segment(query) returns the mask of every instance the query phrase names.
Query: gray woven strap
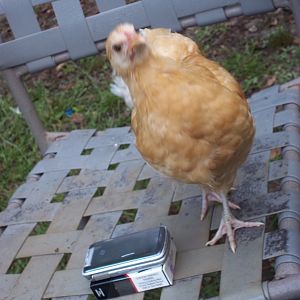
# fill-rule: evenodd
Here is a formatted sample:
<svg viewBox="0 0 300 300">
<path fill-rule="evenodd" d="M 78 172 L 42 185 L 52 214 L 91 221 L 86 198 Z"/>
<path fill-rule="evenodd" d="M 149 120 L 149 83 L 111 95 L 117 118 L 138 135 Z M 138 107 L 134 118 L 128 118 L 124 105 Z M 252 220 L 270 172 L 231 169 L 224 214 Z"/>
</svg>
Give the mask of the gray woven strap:
<svg viewBox="0 0 300 300">
<path fill-rule="evenodd" d="M 25 1 L 13 0 L 2 0 L 2 6 L 5 10 L 5 14 L 16 39 L 30 34 L 35 33 L 40 31 L 40 27 L 37 21 L 36 16 L 32 7 L 30 0 Z"/>
<path fill-rule="evenodd" d="M 264 237 L 263 232 L 263 227 L 259 228 L 253 228 L 245 234 L 245 230 L 236 231 L 236 238 L 239 249 L 238 255 L 228 251 L 224 253 L 222 272 L 227 275 L 222 277 L 220 289 L 220 294 L 222 295 L 222 299 L 227 300 L 247 300 L 251 299 L 260 300 L 264 300 L 265 298 L 262 291 L 261 284 L 262 263 L 263 253 L 257 249 L 262 249 Z M 256 221 L 265 221 L 266 218 L 255 220 Z"/>
<path fill-rule="evenodd" d="M 101 12 L 109 10 L 125 5 L 125 0 L 96 0 L 97 6 L 100 12 Z"/>
<path fill-rule="evenodd" d="M 227 18 L 226 16 L 223 8 L 218 8 L 216 9 L 215 9 L 207 11 L 200 13 L 195 16 L 197 24 L 200 26 L 209 25 L 207 24 L 212 24 L 225 21 L 227 20 Z"/>
<path fill-rule="evenodd" d="M 150 25 L 147 15 L 146 15 L 144 7 L 141 1 L 139 2 L 133 3 L 129 5 L 123 6 L 119 8 L 113 9 L 115 10 L 106 11 L 95 16 L 87 18 L 88 25 L 91 31 L 94 40 L 98 41 L 106 39 L 106 38 L 111 31 L 117 24 L 125 22 L 129 22 L 133 24 L 137 28 L 145 27 Z"/>
<path fill-rule="evenodd" d="M 263 0 L 265 1 L 257 0 L 250 0 L 252 1 L 244 0 L 240 0 L 241 6 L 244 14 L 246 15 L 250 15 L 267 12 L 272 10 L 274 9 L 274 5 L 272 0 Z"/>
<path fill-rule="evenodd" d="M 15 38 L 17 39 L 28 35 L 36 33 L 41 31 L 40 27 L 37 20 L 30 0 L 19 1 L 17 0 L 2 0 L 1 4 Z M 36 71 L 51 67 L 53 67 L 55 64 L 51 57 L 45 57 L 33 62 L 27 63 L 28 71 Z"/>
<path fill-rule="evenodd" d="M 61 0 L 53 2 L 53 8 L 61 31 L 68 50 L 72 59 L 76 59 L 85 56 L 91 55 L 97 53 L 97 49 L 92 38 L 83 13 L 79 0 Z"/>
<path fill-rule="evenodd" d="M 66 51 L 67 49 L 59 29 L 58 28 L 54 28 L 46 31 L 40 32 L 18 39 L 0 45 L 0 69 L 4 69 L 8 67 L 22 64 L 40 59 L 56 53 L 60 53 Z"/>
<path fill-rule="evenodd" d="M 170 28 L 175 31 L 179 31 L 183 30 L 179 22 L 178 17 L 175 11 L 172 0 L 166 0 L 162 1 L 158 0 L 142 0 L 151 27 L 161 27 Z"/>
</svg>

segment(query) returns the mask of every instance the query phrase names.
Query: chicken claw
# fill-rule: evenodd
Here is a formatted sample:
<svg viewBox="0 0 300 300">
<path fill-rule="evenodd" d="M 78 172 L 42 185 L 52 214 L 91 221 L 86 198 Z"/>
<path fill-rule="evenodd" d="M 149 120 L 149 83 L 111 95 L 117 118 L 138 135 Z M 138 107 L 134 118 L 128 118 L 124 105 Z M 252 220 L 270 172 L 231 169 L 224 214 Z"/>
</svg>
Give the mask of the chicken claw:
<svg viewBox="0 0 300 300">
<path fill-rule="evenodd" d="M 207 212 L 208 208 L 208 201 L 213 201 L 221 203 L 223 203 L 219 196 L 215 193 L 210 191 L 206 191 L 205 189 L 202 189 L 202 203 L 201 216 L 201 220 L 203 220 Z M 240 207 L 232 202 L 228 201 L 228 204 L 230 208 L 235 209 L 240 209 Z"/>
<path fill-rule="evenodd" d="M 232 215 L 229 208 L 229 204 L 226 195 L 223 193 L 217 194 L 219 193 L 214 193 L 214 196 L 220 200 L 221 203 L 222 201 L 223 207 L 223 217 L 220 223 L 219 229 L 215 235 L 211 240 L 206 243 L 206 246 L 211 245 L 213 245 L 226 233 L 228 237 L 229 241 L 230 247 L 233 253 L 235 253 L 236 249 L 236 244 L 235 240 L 234 235 L 235 230 L 245 227 L 255 227 L 264 225 L 264 223 L 258 222 L 246 222 L 239 220 L 232 216 Z"/>
<path fill-rule="evenodd" d="M 260 222 L 245 222 L 237 219 L 232 216 L 230 216 L 224 223 L 224 216 L 222 219 L 218 230 L 214 237 L 209 241 L 206 244 L 206 246 L 210 246 L 215 244 L 218 240 L 222 238 L 225 233 L 228 237 L 231 250 L 232 250 L 234 254 L 236 250 L 236 244 L 234 236 L 234 232 L 238 229 L 241 228 L 252 227 L 256 227 L 264 225 L 264 223 Z"/>
</svg>

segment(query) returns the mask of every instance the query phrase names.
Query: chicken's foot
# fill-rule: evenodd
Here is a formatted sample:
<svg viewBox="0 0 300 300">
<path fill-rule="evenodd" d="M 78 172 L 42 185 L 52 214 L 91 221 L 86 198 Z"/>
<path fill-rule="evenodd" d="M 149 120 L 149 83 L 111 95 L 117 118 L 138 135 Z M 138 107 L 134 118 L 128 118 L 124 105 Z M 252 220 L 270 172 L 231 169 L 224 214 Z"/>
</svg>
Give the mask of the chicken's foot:
<svg viewBox="0 0 300 300">
<path fill-rule="evenodd" d="M 264 225 L 264 223 L 260 222 L 246 222 L 239 220 L 232 216 L 229 208 L 228 201 L 225 195 L 221 193 L 220 197 L 218 194 L 218 197 L 222 200 L 223 206 L 223 217 L 222 219 L 218 230 L 214 237 L 210 241 L 206 243 L 206 246 L 210 245 L 214 245 L 225 233 L 228 237 L 231 250 L 235 253 L 236 248 L 236 244 L 235 240 L 234 235 L 235 230 L 245 227 L 255 227 Z"/>
<path fill-rule="evenodd" d="M 208 191 L 203 188 L 202 189 L 202 203 L 201 216 L 201 220 L 203 220 L 207 212 L 208 208 L 208 201 L 212 201 L 216 202 L 223 203 L 219 196 L 214 192 Z M 230 208 L 235 209 L 239 209 L 241 208 L 237 205 L 229 201 L 228 203 Z"/>
</svg>

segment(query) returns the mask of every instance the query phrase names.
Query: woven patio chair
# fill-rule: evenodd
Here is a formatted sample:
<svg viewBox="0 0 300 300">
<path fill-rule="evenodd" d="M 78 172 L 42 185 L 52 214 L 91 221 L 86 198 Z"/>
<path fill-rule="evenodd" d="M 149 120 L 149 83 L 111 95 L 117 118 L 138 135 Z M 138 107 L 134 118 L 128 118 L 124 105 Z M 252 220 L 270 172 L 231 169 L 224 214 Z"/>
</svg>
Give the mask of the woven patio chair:
<svg viewBox="0 0 300 300">
<path fill-rule="evenodd" d="M 249 100 L 256 122 L 257 130 L 254 145 L 246 162 L 240 170 L 235 185 L 237 189 L 230 197 L 243 208 L 237 214 L 240 219 L 266 222 L 277 215 L 279 225 L 267 232 L 264 227 L 239 230 L 236 235 L 238 247 L 236 255 L 231 252 L 226 242 L 205 248 L 211 232 L 217 229 L 222 212 L 219 205 L 211 209 L 204 221 L 200 221 L 201 193 L 199 186 L 184 184 L 158 174 L 144 162 L 134 145 L 134 137 L 129 127 L 113 128 L 97 133 L 94 129 L 74 130 L 63 138 L 48 145 L 45 131 L 22 81 L 22 75 L 51 68 L 62 62 L 97 54 L 103 48 L 106 37 L 114 26 L 125 21 L 133 23 L 136 27 L 168 27 L 177 32 L 194 25 L 202 26 L 225 21 L 235 16 L 250 15 L 272 11 L 279 7 L 290 5 L 294 13 L 298 30 L 300 33 L 300 1 L 258 0 L 212 0 L 208 1 L 192 0 L 143 0 L 127 4 L 122 0 L 94 0 L 100 13 L 85 17 L 79 0 L 0 0 L 0 16 L 5 15 L 15 39 L 0 44 L 0 68 L 12 94 L 40 149 L 42 157 L 12 196 L 6 209 L 0 213 L 0 299 L 26 299 L 85 300 L 90 293 L 89 283 L 81 274 L 86 249 L 93 242 L 163 224 L 168 226 L 178 249 L 174 285 L 160 290 L 160 300 L 197 300 L 203 287 L 203 278 L 216 271 L 220 278 L 219 296 L 210 299 L 243 300 L 277 300 L 300 299 L 300 142 L 299 133 L 300 79 L 263 90 L 253 95 Z M 51 2 L 58 26 L 42 31 L 34 10 L 34 6 Z M 263 280 L 263 266 L 275 260 L 275 274 L 273 280 Z M 18 259 L 28 262 L 21 274 L 9 274 L 9 268 Z M 129 223 L 118 222 L 128 210 L 135 213 L 135 218 Z M 33 235 L 34 228 L 47 222 L 48 227 L 44 234 Z M 126 300 L 142 300 L 148 292 L 118 298 Z M 278 160 L 271 160 L 271 151 L 280 148 L 282 155 Z M 180 202 L 182 207 L 175 214 L 172 208 Z"/>
</svg>

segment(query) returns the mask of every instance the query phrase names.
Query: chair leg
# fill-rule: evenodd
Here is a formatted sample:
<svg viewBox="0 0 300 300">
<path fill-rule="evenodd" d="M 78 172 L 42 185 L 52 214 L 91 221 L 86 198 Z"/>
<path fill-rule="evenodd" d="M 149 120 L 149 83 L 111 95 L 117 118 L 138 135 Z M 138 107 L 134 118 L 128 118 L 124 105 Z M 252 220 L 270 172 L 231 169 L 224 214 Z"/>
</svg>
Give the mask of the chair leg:
<svg viewBox="0 0 300 300">
<path fill-rule="evenodd" d="M 48 144 L 46 138 L 46 133 L 41 121 L 38 116 L 37 112 L 29 96 L 23 83 L 13 70 L 9 69 L 2 72 L 4 77 L 7 82 L 14 99 L 20 110 L 33 135 L 37 143 L 41 153 L 44 154 L 48 147 Z"/>
<path fill-rule="evenodd" d="M 290 6 L 293 11 L 294 16 L 296 24 L 297 30 L 297 34 L 300 38 L 300 0 L 290 0 Z"/>
</svg>

